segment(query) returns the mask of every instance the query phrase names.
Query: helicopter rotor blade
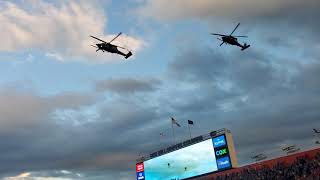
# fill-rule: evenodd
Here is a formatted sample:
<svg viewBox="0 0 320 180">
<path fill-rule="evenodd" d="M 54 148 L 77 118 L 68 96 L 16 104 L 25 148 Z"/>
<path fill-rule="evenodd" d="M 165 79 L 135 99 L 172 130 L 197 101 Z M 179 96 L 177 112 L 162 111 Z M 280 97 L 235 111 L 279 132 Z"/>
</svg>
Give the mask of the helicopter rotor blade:
<svg viewBox="0 0 320 180">
<path fill-rule="evenodd" d="M 110 41 L 108 42 L 111 43 L 112 42 L 122 34 L 122 32 L 121 32 L 117 35 Z"/>
<path fill-rule="evenodd" d="M 235 37 L 243 37 L 247 38 L 249 36 L 232 36 Z"/>
<path fill-rule="evenodd" d="M 102 42 L 107 43 L 107 42 L 98 38 L 91 35 L 90 37 L 91 37 Z"/>
<path fill-rule="evenodd" d="M 222 36 L 228 36 L 226 35 L 214 33 L 210 33 L 211 35 Z"/>
<path fill-rule="evenodd" d="M 239 27 L 240 23 L 238 23 L 236 27 L 234 29 L 230 34 L 230 36 L 234 33 L 237 28 Z"/>
</svg>

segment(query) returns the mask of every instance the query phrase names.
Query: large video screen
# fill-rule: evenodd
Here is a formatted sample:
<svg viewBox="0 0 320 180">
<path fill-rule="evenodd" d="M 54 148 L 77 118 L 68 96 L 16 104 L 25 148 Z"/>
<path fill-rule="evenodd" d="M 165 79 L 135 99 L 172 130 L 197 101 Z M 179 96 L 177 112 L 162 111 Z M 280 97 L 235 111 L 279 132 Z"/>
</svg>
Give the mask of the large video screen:
<svg viewBox="0 0 320 180">
<path fill-rule="evenodd" d="M 189 146 L 155 158 L 146 161 L 137 165 L 137 180 L 179 180 L 201 175 L 223 169 L 230 168 L 231 166 L 226 140 L 224 135 L 215 138 L 206 140 L 196 144 Z"/>
</svg>

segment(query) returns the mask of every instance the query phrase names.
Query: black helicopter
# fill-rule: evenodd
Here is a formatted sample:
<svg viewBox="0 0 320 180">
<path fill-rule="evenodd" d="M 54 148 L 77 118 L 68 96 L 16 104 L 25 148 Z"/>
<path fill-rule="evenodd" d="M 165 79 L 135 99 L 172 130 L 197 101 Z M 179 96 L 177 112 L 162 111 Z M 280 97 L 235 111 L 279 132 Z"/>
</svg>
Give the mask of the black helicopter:
<svg viewBox="0 0 320 180">
<path fill-rule="evenodd" d="M 97 48 L 96 52 L 100 50 L 103 52 L 116 53 L 123 56 L 127 59 L 128 58 L 132 55 L 132 52 L 127 49 L 123 47 L 112 44 L 110 43 L 112 42 L 122 34 L 121 32 L 116 36 L 111 40 L 112 41 L 107 42 L 96 37 L 92 36 L 89 37 L 91 37 L 104 43 L 99 43 L 95 45 L 97 46 L 92 45 L 90 45 L 94 47 Z M 120 51 L 119 50 L 118 48 L 124 49 L 125 50 L 129 52 L 126 54 Z"/>
<path fill-rule="evenodd" d="M 241 47 L 241 49 L 242 51 L 248 48 L 249 47 L 251 46 L 245 43 L 242 45 L 238 42 L 237 37 L 248 37 L 246 36 L 232 36 L 232 35 L 239 26 L 240 24 L 239 22 L 236 27 L 234 29 L 230 34 L 231 35 L 226 35 L 214 33 L 211 33 L 211 35 L 214 35 L 222 37 L 220 38 L 222 39 L 218 38 L 217 39 L 223 42 L 219 45 L 222 46 L 225 42 L 226 44 L 235 45 Z"/>
</svg>

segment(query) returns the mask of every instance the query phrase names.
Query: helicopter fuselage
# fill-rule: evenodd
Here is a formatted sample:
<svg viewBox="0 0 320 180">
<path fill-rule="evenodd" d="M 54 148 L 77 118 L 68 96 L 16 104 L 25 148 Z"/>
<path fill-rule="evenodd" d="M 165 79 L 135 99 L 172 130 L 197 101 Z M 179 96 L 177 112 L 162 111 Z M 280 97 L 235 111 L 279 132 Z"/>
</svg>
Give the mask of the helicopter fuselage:
<svg viewBox="0 0 320 180">
<path fill-rule="evenodd" d="M 222 41 L 228 44 L 232 45 L 236 45 L 242 47 L 242 45 L 240 45 L 237 39 L 238 38 L 236 38 L 232 36 L 223 36 L 222 39 Z"/>
<path fill-rule="evenodd" d="M 125 54 L 123 53 L 122 52 L 118 50 L 117 46 L 113 45 L 109 43 L 98 43 L 100 44 L 96 44 L 99 49 L 103 51 L 106 51 L 112 53 L 117 53 L 123 55 Z"/>
<path fill-rule="evenodd" d="M 230 35 L 228 36 L 224 36 L 220 37 L 223 39 L 221 39 L 224 43 L 237 46 L 241 47 L 241 49 L 242 51 L 248 48 L 249 47 L 251 46 L 249 44 L 248 46 L 245 42 L 243 45 L 239 43 L 236 37 Z"/>
</svg>

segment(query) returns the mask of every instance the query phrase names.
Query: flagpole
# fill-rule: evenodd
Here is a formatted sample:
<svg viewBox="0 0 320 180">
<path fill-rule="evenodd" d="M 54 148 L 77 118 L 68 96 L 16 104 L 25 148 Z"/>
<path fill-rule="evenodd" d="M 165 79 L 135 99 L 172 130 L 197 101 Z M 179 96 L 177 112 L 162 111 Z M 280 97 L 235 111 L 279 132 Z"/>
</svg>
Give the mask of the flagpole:
<svg viewBox="0 0 320 180">
<path fill-rule="evenodd" d="M 160 131 L 159 137 L 159 141 L 161 146 L 163 145 L 162 140 L 162 136 Z"/>
<path fill-rule="evenodd" d="M 172 126 L 173 139 L 174 145 L 176 144 L 175 141 L 175 135 L 174 131 L 173 122 L 171 122 Z"/>
<path fill-rule="evenodd" d="M 190 138 L 191 139 L 192 138 L 191 135 L 190 124 L 188 123 L 189 132 Z"/>
</svg>

